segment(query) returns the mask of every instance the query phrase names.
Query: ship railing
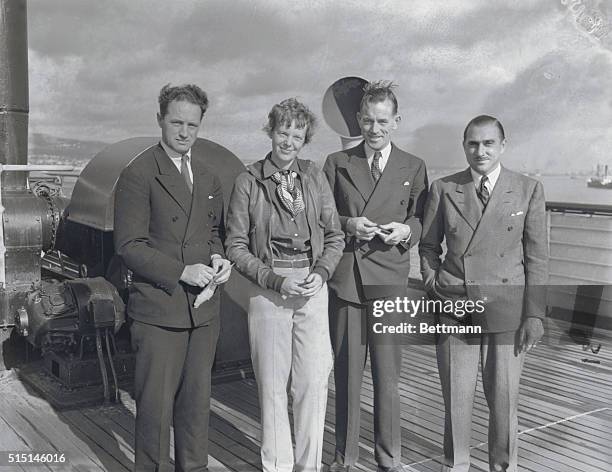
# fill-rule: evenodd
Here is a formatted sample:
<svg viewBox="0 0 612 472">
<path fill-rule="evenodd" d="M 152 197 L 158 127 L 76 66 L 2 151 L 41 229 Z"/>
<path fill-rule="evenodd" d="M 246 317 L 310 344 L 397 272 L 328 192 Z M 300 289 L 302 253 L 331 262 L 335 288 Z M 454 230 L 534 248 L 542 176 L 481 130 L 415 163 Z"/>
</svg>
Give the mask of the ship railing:
<svg viewBox="0 0 612 472">
<path fill-rule="evenodd" d="M 585 204 L 561 202 L 547 202 L 547 224 L 550 255 L 549 266 L 549 286 L 547 292 L 547 302 L 550 318 L 571 322 L 571 331 L 586 343 L 594 338 L 609 337 L 608 331 L 612 329 L 612 205 L 600 204 Z"/>
</svg>

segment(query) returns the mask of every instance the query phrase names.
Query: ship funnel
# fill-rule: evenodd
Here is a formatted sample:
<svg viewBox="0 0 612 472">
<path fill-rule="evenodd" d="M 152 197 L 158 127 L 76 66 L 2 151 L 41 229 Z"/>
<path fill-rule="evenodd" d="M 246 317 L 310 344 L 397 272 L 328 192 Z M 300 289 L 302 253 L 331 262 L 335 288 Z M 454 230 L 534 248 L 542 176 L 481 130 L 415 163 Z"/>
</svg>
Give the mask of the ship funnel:
<svg viewBox="0 0 612 472">
<path fill-rule="evenodd" d="M 0 0 L 0 165 L 23 165 L 27 163 L 29 97 L 28 96 L 28 62 L 27 39 L 27 19 L 26 0 Z M 25 189 L 27 173 L 23 171 L 2 173 L 2 190 Z"/>
<path fill-rule="evenodd" d="M 29 111 L 28 78 L 27 19 L 26 0 L 0 0 L 0 327 L 12 326 L 17 310 L 24 305 L 26 294 L 41 283 L 41 252 L 53 248 L 64 204 L 60 199 L 49 194 L 37 196 L 28 187 L 28 175 L 29 171 L 70 170 L 73 166 L 41 165 L 28 165 L 28 117 Z"/>
<path fill-rule="evenodd" d="M 323 97 L 322 108 L 323 117 L 327 125 L 340 137 L 343 149 L 347 149 L 356 145 L 362 141 L 361 131 L 356 116 L 360 106 L 361 100 L 364 94 L 364 87 L 368 83 L 365 79 L 358 77 L 351 76 L 342 78 L 333 83 L 326 91 Z"/>
</svg>

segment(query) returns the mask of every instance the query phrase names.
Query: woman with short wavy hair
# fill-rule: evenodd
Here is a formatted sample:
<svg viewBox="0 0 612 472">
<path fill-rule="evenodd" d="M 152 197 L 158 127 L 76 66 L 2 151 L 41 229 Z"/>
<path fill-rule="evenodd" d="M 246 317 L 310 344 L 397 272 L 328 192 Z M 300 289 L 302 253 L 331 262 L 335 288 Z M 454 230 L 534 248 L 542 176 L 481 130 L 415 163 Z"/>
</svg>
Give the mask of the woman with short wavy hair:
<svg viewBox="0 0 612 472">
<path fill-rule="evenodd" d="M 332 354 L 329 334 L 327 280 L 333 273 L 344 249 L 344 239 L 334 201 L 327 180 L 311 161 L 298 158 L 299 153 L 312 137 L 316 120 L 308 108 L 293 97 L 274 105 L 268 116 L 268 123 L 264 128 L 271 140 L 271 152 L 263 159 L 250 166 L 237 178 L 229 204 L 226 245 L 228 258 L 236 264 L 236 268 L 251 281 L 248 322 L 252 362 L 257 380 L 262 421 L 262 437 L 261 458 L 264 472 L 320 471 L 329 373 L 332 367 Z M 292 398 L 295 441 L 295 460 L 291 440 L 287 392 L 289 384 Z"/>
</svg>

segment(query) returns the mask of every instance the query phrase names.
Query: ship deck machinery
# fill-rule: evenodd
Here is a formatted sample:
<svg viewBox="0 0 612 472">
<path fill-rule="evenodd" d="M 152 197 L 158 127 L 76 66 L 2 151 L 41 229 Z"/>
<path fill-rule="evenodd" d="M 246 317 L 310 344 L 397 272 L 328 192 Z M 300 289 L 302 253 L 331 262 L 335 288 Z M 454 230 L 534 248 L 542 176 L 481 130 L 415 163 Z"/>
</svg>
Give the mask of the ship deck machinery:
<svg viewBox="0 0 612 472">
<path fill-rule="evenodd" d="M 112 241 L 114 188 L 122 169 L 143 151 L 158 141 L 154 138 L 134 138 L 109 146 L 90 161 L 77 180 L 70 200 L 63 197 L 61 188 L 53 178 L 31 179 L 31 171 L 55 172 L 70 170 L 69 166 L 28 165 L 28 82 L 26 0 L 0 0 L 0 334 L 0 369 L 18 366 L 20 375 L 58 406 L 73 406 L 103 398 L 107 400 L 117 396 L 119 378 L 123 375 L 129 376 L 133 363 L 127 338 L 122 341 L 121 327 L 125 320 L 125 299 L 130 281 L 129 273 L 115 257 Z M 234 274 L 222 297 L 222 329 L 215 367 L 217 380 L 249 374 L 249 357 L 245 310 L 245 280 Z M 213 167 L 219 170 L 225 197 L 228 199 L 234 177 L 245 168 L 230 151 L 212 142 L 200 139 L 195 145 L 203 148 Z M 17 334 L 37 349 L 22 349 Z M 43 360 L 28 363 L 23 360 L 32 352 Z"/>
</svg>

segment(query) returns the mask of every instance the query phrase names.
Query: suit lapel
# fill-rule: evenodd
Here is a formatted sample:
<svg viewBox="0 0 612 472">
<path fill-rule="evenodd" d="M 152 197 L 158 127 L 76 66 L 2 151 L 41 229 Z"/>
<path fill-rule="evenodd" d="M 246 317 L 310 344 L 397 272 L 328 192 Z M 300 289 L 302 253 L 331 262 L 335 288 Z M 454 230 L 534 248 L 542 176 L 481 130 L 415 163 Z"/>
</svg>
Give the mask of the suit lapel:
<svg viewBox="0 0 612 472">
<path fill-rule="evenodd" d="M 475 232 L 480 222 L 482 211 L 482 205 L 477 196 L 476 191 L 469 168 L 462 173 L 459 181 L 456 185 L 454 193 L 449 191 L 449 197 L 459 213 L 466 221 Z"/>
<path fill-rule="evenodd" d="M 478 241 L 494 232 L 492 229 L 498 226 L 500 221 L 508 213 L 507 210 L 513 201 L 513 193 L 512 176 L 503 166 L 490 198 L 481 218 L 478 228 L 470 245 L 471 246 L 477 243 Z"/>
<path fill-rule="evenodd" d="M 367 200 L 366 206 L 364 209 L 364 213 L 371 207 L 375 208 L 389 198 L 389 189 L 393 189 L 393 182 L 399 178 L 401 179 L 406 174 L 403 170 L 406 166 L 406 161 L 400 156 L 400 152 L 393 144 L 392 147 L 391 152 L 382 174 L 372 193 Z M 371 172 L 368 166 L 368 174 Z"/>
<path fill-rule="evenodd" d="M 162 186 L 167 192 L 179 205 L 188 216 L 189 214 L 192 201 L 192 196 L 183 178 L 175 166 L 159 144 L 153 151 L 159 170 L 158 180 Z"/>
<path fill-rule="evenodd" d="M 366 202 L 369 200 L 374 188 L 374 184 L 367 161 L 364 149 L 364 142 L 354 149 L 355 152 L 349 156 L 349 159 L 346 165 L 347 172 L 355 187 L 360 193 Z"/>
</svg>

